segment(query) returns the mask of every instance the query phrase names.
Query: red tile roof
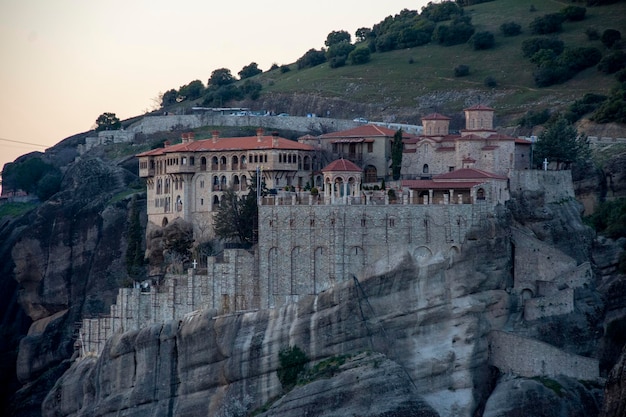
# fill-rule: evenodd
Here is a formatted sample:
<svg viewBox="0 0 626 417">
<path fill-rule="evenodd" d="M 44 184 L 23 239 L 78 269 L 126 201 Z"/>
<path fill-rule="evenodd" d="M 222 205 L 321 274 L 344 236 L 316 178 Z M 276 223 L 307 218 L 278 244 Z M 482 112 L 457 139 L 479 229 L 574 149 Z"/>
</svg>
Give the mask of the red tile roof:
<svg viewBox="0 0 626 417">
<path fill-rule="evenodd" d="M 322 172 L 362 172 L 362 169 L 352 162 L 348 160 L 343 159 L 339 159 L 332 162 L 322 169 Z"/>
<path fill-rule="evenodd" d="M 502 175 L 500 175 L 485 171 L 473 168 L 464 168 L 438 175 L 433 178 L 434 181 L 461 180 L 478 180 L 483 181 L 489 179 L 496 179 L 505 180 L 509 177 Z"/>
<path fill-rule="evenodd" d="M 484 182 L 456 182 L 452 181 L 442 182 L 436 182 L 432 180 L 402 180 L 401 185 L 408 188 L 415 189 L 466 189 L 471 188 Z"/>
<path fill-rule="evenodd" d="M 391 129 L 371 124 L 366 124 L 352 129 L 341 131 L 327 133 L 320 136 L 321 138 L 326 139 L 330 138 L 367 137 L 393 137 L 397 131 Z M 403 133 L 403 137 L 408 137 L 408 136 Z"/>
<path fill-rule="evenodd" d="M 312 146 L 280 137 L 269 136 L 265 136 L 259 136 L 238 137 L 210 139 L 200 140 L 168 146 L 164 148 L 160 148 L 138 154 L 137 157 L 164 155 L 162 154 L 181 152 L 196 152 L 237 151 L 262 150 L 274 149 L 285 150 L 300 150 L 307 151 L 316 149 Z"/>
</svg>

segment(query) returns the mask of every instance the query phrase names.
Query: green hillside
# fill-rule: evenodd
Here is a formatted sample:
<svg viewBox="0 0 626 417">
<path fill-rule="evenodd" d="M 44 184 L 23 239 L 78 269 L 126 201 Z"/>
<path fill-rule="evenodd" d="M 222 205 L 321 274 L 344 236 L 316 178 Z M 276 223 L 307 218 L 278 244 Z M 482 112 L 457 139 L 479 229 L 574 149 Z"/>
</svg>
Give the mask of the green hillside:
<svg viewBox="0 0 626 417">
<path fill-rule="evenodd" d="M 435 107 L 438 111 L 457 111 L 471 101 L 483 101 L 498 109 L 500 117 L 517 117 L 529 109 L 562 108 L 589 92 L 607 94 L 612 87 L 618 84 L 614 75 L 605 75 L 594 66 L 579 73 L 565 83 L 542 88 L 536 86 L 532 76 L 536 66 L 522 55 L 521 46 L 524 40 L 539 36 L 531 34 L 529 24 L 534 18 L 559 11 L 568 6 L 582 6 L 586 3 L 569 1 L 495 0 L 465 8 L 465 15 L 470 16 L 476 32 L 489 31 L 495 35 L 495 45 L 492 49 L 476 51 L 468 44 L 445 47 L 433 42 L 422 46 L 387 52 L 372 53 L 370 62 L 363 65 L 349 65 L 333 69 L 328 62 L 312 68 L 299 70 L 292 63 L 290 72 L 283 73 L 276 69 L 251 78 L 263 85 L 261 100 L 273 94 L 292 94 L 297 93 L 330 99 L 339 99 L 349 103 L 369 103 L 371 107 L 369 117 L 381 119 L 393 112 L 401 114 L 425 112 Z M 610 52 L 599 40 L 589 40 L 585 32 L 589 28 L 594 28 L 601 34 L 606 29 L 616 29 L 626 36 L 626 2 L 620 2 L 612 5 L 588 7 L 585 19 L 577 22 L 564 22 L 562 31 L 555 35 L 569 47 L 596 47 L 605 55 Z M 513 20 L 522 26 L 522 34 L 507 38 L 500 32 L 500 24 Z M 470 75 L 455 78 L 454 68 L 461 64 L 469 66 Z M 485 87 L 485 77 L 492 77 L 498 83 L 495 88 Z M 351 116 L 346 109 L 344 116 Z M 440 100 L 430 99 L 436 95 Z"/>
</svg>

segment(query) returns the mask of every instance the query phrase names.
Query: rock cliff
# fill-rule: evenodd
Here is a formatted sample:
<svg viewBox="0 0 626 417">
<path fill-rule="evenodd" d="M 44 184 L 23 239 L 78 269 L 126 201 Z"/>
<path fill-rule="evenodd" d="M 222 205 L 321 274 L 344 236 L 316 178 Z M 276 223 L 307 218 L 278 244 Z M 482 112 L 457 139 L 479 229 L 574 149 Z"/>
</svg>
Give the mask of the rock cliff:
<svg viewBox="0 0 626 417">
<path fill-rule="evenodd" d="M 119 287 L 127 277 L 124 256 L 127 245 L 126 234 L 129 222 L 129 204 L 136 204 L 139 210 L 145 210 L 145 200 L 129 198 L 133 191 L 129 186 L 137 177 L 129 171 L 98 159 L 87 159 L 71 164 L 63 176 L 62 191 L 18 220 L 5 224 L 2 229 L 1 249 L 4 256 L 3 274 L 17 284 L 17 300 L 23 311 L 32 321 L 27 335 L 21 339 L 15 369 L 23 388 L 14 396 L 11 408 L 16 415 L 40 415 L 41 400 L 69 365 L 67 361 L 72 355 L 77 332 L 76 325 L 84 316 L 102 314 L 113 300 Z"/>
<path fill-rule="evenodd" d="M 76 361 L 48 395 L 43 405 L 44 416 L 129 416 L 166 415 L 187 416 L 214 415 L 237 408 L 266 410 L 264 415 L 292 415 L 304 412 L 318 416 L 344 415 L 349 412 L 365 415 L 481 416 L 519 415 L 541 403 L 547 407 L 543 415 L 556 416 L 573 409 L 574 415 L 597 415 L 602 393 L 595 381 L 589 387 L 567 378 L 540 380 L 504 377 L 490 363 L 489 333 L 493 330 L 512 331 L 522 323 L 536 334 L 547 323 L 569 329 L 568 322 L 581 320 L 578 315 L 566 314 L 549 320 L 523 321 L 519 296 L 513 291 L 511 226 L 523 227 L 512 215 L 514 206 L 476 228 L 453 264 L 436 255 L 430 264 L 417 264 L 409 253 L 398 253 L 381 265 L 371 267 L 371 274 L 361 281 L 347 282 L 283 308 L 221 316 L 207 310 L 177 321 L 113 336 L 99 358 Z M 581 261 L 588 260 L 590 232 L 579 223 L 580 204 L 573 201 L 544 205 L 540 221 L 524 217 L 527 231 L 542 230 L 542 239 L 563 248 Z M 310 381 L 285 394 L 277 375 L 280 349 L 296 345 L 308 354 L 310 367 L 341 355 L 361 357 L 330 376 Z M 582 353 L 596 352 L 599 336 L 596 332 L 577 333 L 578 340 L 561 346 Z M 372 389 L 389 401 L 389 408 L 378 410 L 372 401 Z M 597 313 L 587 318 L 594 329 L 602 316 Z M 575 295 L 577 304 L 585 302 L 590 294 Z M 554 383 L 566 396 L 555 400 Z M 368 353 L 378 358 L 368 363 Z"/>
</svg>

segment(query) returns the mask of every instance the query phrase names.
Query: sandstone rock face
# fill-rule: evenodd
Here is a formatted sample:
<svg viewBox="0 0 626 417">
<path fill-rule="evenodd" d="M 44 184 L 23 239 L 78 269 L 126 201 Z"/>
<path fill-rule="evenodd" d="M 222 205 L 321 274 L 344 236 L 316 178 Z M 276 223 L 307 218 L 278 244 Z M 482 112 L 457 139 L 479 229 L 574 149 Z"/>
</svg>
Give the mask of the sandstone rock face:
<svg viewBox="0 0 626 417">
<path fill-rule="evenodd" d="M 366 353 L 351 359 L 337 370 L 335 375 L 325 378 L 320 378 L 292 390 L 272 405 L 269 410 L 258 415 L 264 417 L 316 416 L 323 417 L 339 417 L 354 415 L 366 417 L 384 416 L 405 417 L 435 417 L 439 416 L 427 403 L 420 398 L 412 382 L 402 367 L 384 357 L 385 355 Z"/>
<path fill-rule="evenodd" d="M 617 417 L 626 415 L 626 347 L 625 347 L 619 360 L 610 373 L 605 388 L 605 401 L 600 416 L 603 417 Z"/>
<path fill-rule="evenodd" d="M 120 193 L 128 194 L 128 184 L 137 179 L 131 173 L 97 159 L 86 159 L 71 165 L 64 176 L 60 192 L 27 216 L 28 227 L 12 230 L 12 245 L 10 262 L 14 267 L 7 278 L 16 280 L 19 286 L 19 304 L 33 322 L 27 336 L 21 340 L 17 363 L 17 374 L 21 382 L 28 388 L 19 392 L 14 400 L 15 413 L 22 415 L 40 415 L 40 403 L 31 403 L 30 399 L 45 395 L 55 381 L 50 374 L 58 367 L 63 370 L 68 366 L 62 364 L 74 353 L 75 326 L 84 316 L 104 313 L 113 300 L 126 275 L 124 256 L 127 244 L 125 234 L 127 229 L 129 199 L 114 199 Z M 135 202 L 144 211 L 145 202 L 140 200 Z"/>
<path fill-rule="evenodd" d="M 502 417 L 527 416 L 558 417 L 562 416 L 575 417 L 597 416 L 601 403 L 601 396 L 598 388 L 590 390 L 577 381 L 566 377 L 527 379 L 510 376 L 503 376 L 487 402 L 483 417 Z"/>
</svg>

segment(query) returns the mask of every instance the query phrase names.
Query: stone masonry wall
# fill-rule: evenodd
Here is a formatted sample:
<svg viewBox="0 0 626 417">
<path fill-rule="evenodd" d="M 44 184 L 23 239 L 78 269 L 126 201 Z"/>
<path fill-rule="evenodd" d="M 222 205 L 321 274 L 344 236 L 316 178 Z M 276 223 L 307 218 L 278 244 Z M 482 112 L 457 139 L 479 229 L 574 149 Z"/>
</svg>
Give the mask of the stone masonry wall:
<svg viewBox="0 0 626 417">
<path fill-rule="evenodd" d="M 546 343 L 501 331 L 492 331 L 489 335 L 489 356 L 491 365 L 498 367 L 504 373 L 513 373 L 526 377 L 563 375 L 582 380 L 593 380 L 599 377 L 598 360 L 568 353 Z"/>
<path fill-rule="evenodd" d="M 187 315 L 195 311 L 211 309 L 226 313 L 250 309 L 253 304 L 258 305 L 258 276 L 255 271 L 254 255 L 245 250 L 227 249 L 221 258 L 209 257 L 207 271 L 205 275 L 197 274 L 195 269 L 189 269 L 187 275 L 176 275 L 168 274 L 160 285 L 147 288 L 121 288 L 118 293 L 116 303 L 111 306 L 109 316 L 93 319 L 83 319 L 80 338 L 82 354 L 97 354 L 101 351 L 107 338 L 117 333 L 141 329 L 153 324 L 183 319 Z"/>
<path fill-rule="evenodd" d="M 544 204 L 553 203 L 575 198 L 573 183 L 571 177 L 571 171 L 567 170 L 557 171 L 527 170 L 518 170 L 509 172 L 511 194 L 523 191 L 540 191 L 544 192 Z"/>
<path fill-rule="evenodd" d="M 252 126 L 261 127 L 267 130 L 275 129 L 317 133 L 350 129 L 362 124 L 349 120 L 324 118 L 294 117 L 252 116 L 240 116 L 222 115 L 211 112 L 187 115 L 149 116 L 144 118 L 128 127 L 128 130 L 139 133 L 149 134 L 176 129 L 192 129 L 204 126 Z"/>
<path fill-rule="evenodd" d="M 490 209 L 484 204 L 450 205 L 375 205 L 335 206 L 331 205 L 309 206 L 260 206 L 259 211 L 259 234 L 261 238 L 258 247 L 261 304 L 260 308 L 276 307 L 297 301 L 301 295 L 316 294 L 353 277 L 362 278 L 364 269 L 376 262 L 390 258 L 392 252 L 407 250 L 419 264 L 426 264 L 435 259 L 453 259 L 465 240 L 466 233 L 472 225 L 477 224 Z"/>
</svg>

